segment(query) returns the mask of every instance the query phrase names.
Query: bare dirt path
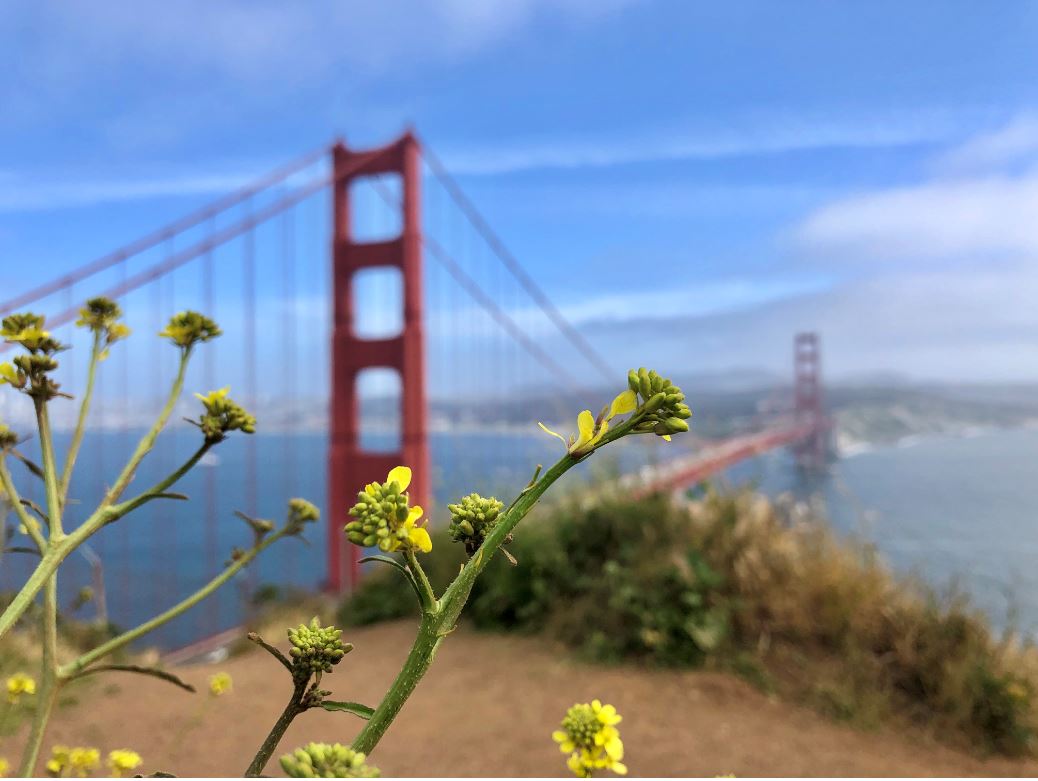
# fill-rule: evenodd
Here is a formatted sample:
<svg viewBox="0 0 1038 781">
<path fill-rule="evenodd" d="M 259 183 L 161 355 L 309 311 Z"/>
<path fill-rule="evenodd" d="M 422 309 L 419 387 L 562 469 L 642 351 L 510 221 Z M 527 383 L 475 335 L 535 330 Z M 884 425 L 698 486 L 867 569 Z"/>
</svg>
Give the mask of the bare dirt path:
<svg viewBox="0 0 1038 781">
<path fill-rule="evenodd" d="M 1038 763 L 997 759 L 985 761 L 900 732 L 863 732 L 833 723 L 805 709 L 774 701 L 737 679 L 723 674 L 582 666 L 536 639 L 479 634 L 462 628 L 443 645 L 434 666 L 371 759 L 386 775 L 557 776 L 568 773 L 550 734 L 568 705 L 597 697 L 614 704 L 625 717 L 622 728 L 631 775 L 767 775 L 860 776 L 897 775 L 1038 775 Z M 146 759 L 145 773 L 162 769 L 184 776 L 239 776 L 285 702 L 291 687 L 282 669 L 265 654 L 252 652 L 217 665 L 179 668 L 178 673 L 204 691 L 209 674 L 226 669 L 234 678 L 234 693 L 211 701 L 148 678 L 112 673 L 57 717 L 47 743 L 136 748 Z M 357 648 L 326 681 L 337 697 L 375 704 L 405 656 L 414 633 L 410 621 L 351 631 L 348 636 Z M 286 751 L 310 740 L 348 742 L 360 723 L 350 715 L 312 711 L 295 722 L 281 747 Z M 10 756 L 16 743 L 7 740 L 3 753 Z M 281 775 L 275 759 L 266 772 Z"/>
</svg>

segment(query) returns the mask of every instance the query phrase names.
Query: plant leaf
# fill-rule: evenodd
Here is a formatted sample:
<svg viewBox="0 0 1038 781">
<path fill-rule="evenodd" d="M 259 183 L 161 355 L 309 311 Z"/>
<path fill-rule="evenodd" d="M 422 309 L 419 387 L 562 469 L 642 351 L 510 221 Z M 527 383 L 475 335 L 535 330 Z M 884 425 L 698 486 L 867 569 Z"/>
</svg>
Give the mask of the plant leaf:
<svg viewBox="0 0 1038 781">
<path fill-rule="evenodd" d="M 365 720 L 369 720 L 374 713 L 374 709 L 360 703 L 345 701 L 322 701 L 321 707 L 328 711 L 340 711 L 350 713 Z"/>
<path fill-rule="evenodd" d="M 187 683 L 173 673 L 156 668 L 133 665 L 109 664 L 111 665 L 98 665 L 81 671 L 73 676 L 77 678 L 100 672 L 111 671 L 120 671 L 146 675 L 159 678 L 175 685 L 192 693 L 196 691 L 195 687 Z"/>
<path fill-rule="evenodd" d="M 358 563 L 364 563 L 370 561 L 377 561 L 392 566 L 401 572 L 409 582 L 421 604 L 423 599 L 422 594 L 414 575 L 409 568 L 400 562 L 387 556 L 379 555 L 365 557 L 360 559 Z"/>
</svg>

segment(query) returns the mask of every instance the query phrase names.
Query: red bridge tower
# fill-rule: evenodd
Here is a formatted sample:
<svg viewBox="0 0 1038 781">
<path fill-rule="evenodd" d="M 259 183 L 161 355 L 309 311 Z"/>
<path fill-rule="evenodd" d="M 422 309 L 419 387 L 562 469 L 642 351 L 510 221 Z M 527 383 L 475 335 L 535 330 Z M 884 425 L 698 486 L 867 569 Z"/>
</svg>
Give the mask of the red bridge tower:
<svg viewBox="0 0 1038 781">
<path fill-rule="evenodd" d="M 828 454 L 828 440 L 829 422 L 824 409 L 821 384 L 820 347 L 818 333 L 805 332 L 796 334 L 794 344 L 794 413 L 798 423 L 810 425 L 813 432 L 794 447 L 798 463 L 805 468 L 818 469 L 825 465 Z"/>
<path fill-rule="evenodd" d="M 421 163 L 418 142 L 410 132 L 386 147 L 362 151 L 349 150 L 339 142 L 333 149 L 333 265 L 334 319 L 332 343 L 331 434 L 328 483 L 328 590 L 339 593 L 348 579 L 350 589 L 358 583 L 360 548 L 347 544 L 342 528 L 347 520 L 346 509 L 353 504 L 356 490 L 371 481 L 383 481 L 390 468 L 402 464 L 413 469 L 413 480 L 409 490 L 413 503 L 428 507 L 430 470 L 427 439 L 422 290 L 422 244 L 420 214 Z M 361 449 L 357 381 L 360 370 L 374 367 L 393 369 L 400 374 L 402 426 L 400 451 L 391 453 L 373 452 Z M 399 334 L 383 339 L 359 339 L 354 331 L 353 277 L 363 268 L 399 268 L 403 279 L 403 328 Z M 351 226 L 350 185 L 358 179 L 388 173 L 398 174 L 402 181 L 402 234 L 385 241 L 360 243 L 353 240 Z"/>
</svg>

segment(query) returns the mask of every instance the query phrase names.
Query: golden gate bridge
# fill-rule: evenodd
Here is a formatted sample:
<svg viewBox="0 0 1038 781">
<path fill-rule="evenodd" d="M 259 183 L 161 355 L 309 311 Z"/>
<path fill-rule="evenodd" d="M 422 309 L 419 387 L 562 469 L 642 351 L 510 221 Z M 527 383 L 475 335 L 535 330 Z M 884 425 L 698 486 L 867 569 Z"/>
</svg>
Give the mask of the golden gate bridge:
<svg viewBox="0 0 1038 781">
<path fill-rule="evenodd" d="M 562 386 L 591 400 L 596 395 L 587 378 L 609 390 L 623 383 L 627 366 L 612 366 L 567 319 L 508 249 L 429 147 L 409 132 L 386 146 L 356 151 L 340 143 L 309 153 L 239 190 L 67 273 L 0 303 L 0 315 L 28 308 L 47 315 L 48 327 L 77 349 L 63 354 L 60 381 L 72 395 L 85 379 L 85 342 L 72 326 L 83 299 L 102 294 L 119 300 L 137 337 L 117 346 L 99 374 L 96 408 L 83 452 L 91 455 L 72 494 L 98 493 L 132 447 L 132 432 L 147 425 L 172 377 L 172 358 L 150 339 L 173 312 L 194 307 L 222 324 L 226 336 L 201 350 L 185 387 L 203 391 L 230 383 L 242 404 L 258 413 L 262 434 L 229 442 L 181 486 L 196 500 L 187 508 L 172 505 L 100 532 L 82 571 L 64 579 L 69 589 L 96 579 L 96 560 L 104 560 L 111 620 L 123 624 L 175 600 L 216 574 L 241 531 L 231 517 L 234 509 L 268 516 L 279 512 L 289 496 L 306 496 L 321 505 L 326 536 L 321 547 L 272 549 L 255 564 L 241 594 L 224 594 L 170 625 L 160 644 L 181 644 L 238 623 L 258 583 L 342 591 L 358 583 L 360 552 L 341 534 L 345 509 L 357 488 L 401 462 L 413 466 L 415 501 L 431 509 L 470 487 L 507 489 L 507 468 L 525 447 L 531 463 L 551 456 L 551 444 L 521 436 L 495 415 L 524 399 L 522 414 L 550 421 L 571 416 L 535 388 Z M 814 469 L 825 463 L 830 422 L 824 410 L 817 334 L 795 335 L 793 398 L 786 412 L 722 440 L 700 442 L 693 451 L 669 449 L 661 462 L 629 468 L 620 483 L 633 495 L 684 490 L 738 462 L 777 448 L 791 447 L 799 464 Z M 191 441 L 187 429 L 171 425 L 143 470 L 166 474 Z M 0 572 L 0 588 L 9 588 L 24 574 L 8 555 Z M 0 399 L 0 416 L 17 427 L 17 407 Z"/>
</svg>

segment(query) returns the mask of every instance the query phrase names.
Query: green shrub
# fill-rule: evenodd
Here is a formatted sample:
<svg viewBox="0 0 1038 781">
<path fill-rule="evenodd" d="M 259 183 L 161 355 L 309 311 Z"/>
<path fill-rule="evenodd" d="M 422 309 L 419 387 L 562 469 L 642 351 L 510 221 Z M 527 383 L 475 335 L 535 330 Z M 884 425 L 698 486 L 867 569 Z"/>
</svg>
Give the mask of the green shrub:
<svg viewBox="0 0 1038 781">
<path fill-rule="evenodd" d="M 547 516 L 532 518 L 509 547 L 520 564 L 494 561 L 474 589 L 467 616 L 480 629 L 549 633 L 589 660 L 695 666 L 707 663 L 739 672 L 759 687 L 805 702 L 839 719 L 870 727 L 895 718 L 927 725 L 945 739 L 1011 755 L 1030 751 L 1035 745 L 1037 663 L 1035 650 L 997 642 L 985 620 L 957 595 L 941 598 L 917 583 L 893 577 L 869 546 L 838 538 L 801 505 L 769 501 L 748 491 L 726 493 L 705 489 L 695 500 L 678 504 L 659 497 L 639 501 L 605 500 L 584 509 L 574 502 L 552 508 Z M 414 614 L 414 597 L 396 572 L 379 572 L 369 577 L 341 609 L 344 622 L 367 623 Z M 425 562 L 435 586 L 442 587 L 464 559 L 463 550 L 440 535 Z"/>
</svg>

